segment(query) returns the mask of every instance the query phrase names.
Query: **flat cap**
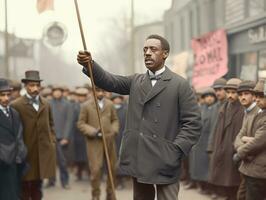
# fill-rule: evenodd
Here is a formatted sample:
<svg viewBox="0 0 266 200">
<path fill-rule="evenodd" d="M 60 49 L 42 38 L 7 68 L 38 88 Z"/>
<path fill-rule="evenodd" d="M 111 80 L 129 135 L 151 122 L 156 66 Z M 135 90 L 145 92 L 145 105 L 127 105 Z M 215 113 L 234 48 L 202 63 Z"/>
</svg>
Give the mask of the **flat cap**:
<svg viewBox="0 0 266 200">
<path fill-rule="evenodd" d="M 206 95 L 211 95 L 216 97 L 215 90 L 213 88 L 209 87 L 204 90 L 203 91 L 201 95 L 203 97 L 208 96 Z"/>
<path fill-rule="evenodd" d="M 123 98 L 123 95 L 121 95 L 117 93 L 112 93 L 111 100 L 115 99 L 116 98 Z"/>
<path fill-rule="evenodd" d="M 225 80 L 227 79 L 221 78 L 217 79 L 216 79 L 213 84 L 212 87 L 213 89 L 224 88 L 224 86 L 225 86 L 227 81 Z"/>
<path fill-rule="evenodd" d="M 227 81 L 225 87 L 224 85 L 224 89 L 233 89 L 237 90 L 239 85 L 242 81 L 240 79 L 236 78 L 231 78 L 233 79 L 230 79 Z"/>
<path fill-rule="evenodd" d="M 263 79 L 259 80 L 254 89 L 255 94 L 256 93 L 261 93 L 262 95 L 265 91 L 265 87 L 264 89 L 265 85 L 265 80 L 261 80 Z"/>
<path fill-rule="evenodd" d="M 64 86 L 60 85 L 53 85 L 52 88 L 53 92 L 55 90 L 59 90 L 64 91 Z"/>
<path fill-rule="evenodd" d="M 45 88 L 41 91 L 41 95 L 45 97 L 49 95 L 51 95 L 52 91 L 52 89 L 48 87 Z"/>
<path fill-rule="evenodd" d="M 87 88 L 81 87 L 79 89 L 78 87 L 75 91 L 76 96 L 77 95 L 81 95 L 86 96 L 88 93 L 89 92 Z"/>
<path fill-rule="evenodd" d="M 255 89 L 256 83 L 254 81 L 246 80 L 242 82 L 241 82 L 238 87 L 237 89 L 237 93 L 238 92 L 248 91 L 253 93 L 254 91 L 254 87 Z"/>
</svg>

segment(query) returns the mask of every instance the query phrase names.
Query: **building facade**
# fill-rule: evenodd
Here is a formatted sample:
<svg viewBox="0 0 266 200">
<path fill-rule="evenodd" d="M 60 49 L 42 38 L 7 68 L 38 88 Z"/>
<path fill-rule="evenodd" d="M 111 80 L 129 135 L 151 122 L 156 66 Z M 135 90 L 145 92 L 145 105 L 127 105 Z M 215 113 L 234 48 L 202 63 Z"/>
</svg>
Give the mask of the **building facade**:
<svg viewBox="0 0 266 200">
<path fill-rule="evenodd" d="M 165 36 L 169 39 L 172 47 L 172 56 L 184 52 L 191 52 L 191 39 L 201 37 L 203 34 L 214 31 L 218 29 L 225 29 L 227 33 L 228 47 L 228 55 L 229 61 L 228 66 L 229 70 L 226 76 L 229 78 L 235 76 L 246 79 L 256 80 L 260 78 L 266 78 L 266 0 L 182 0 L 173 0 L 171 8 L 165 12 L 164 21 Z"/>
</svg>

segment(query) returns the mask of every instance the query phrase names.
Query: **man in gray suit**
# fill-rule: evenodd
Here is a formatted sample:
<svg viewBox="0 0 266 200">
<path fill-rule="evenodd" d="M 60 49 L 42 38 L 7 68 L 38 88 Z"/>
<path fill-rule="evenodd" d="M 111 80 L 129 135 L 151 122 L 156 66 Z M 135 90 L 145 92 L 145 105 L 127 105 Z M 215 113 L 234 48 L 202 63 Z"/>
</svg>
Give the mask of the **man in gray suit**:
<svg viewBox="0 0 266 200">
<path fill-rule="evenodd" d="M 154 200 L 156 195 L 158 200 L 176 200 L 178 195 L 179 187 L 179 180 L 181 164 L 181 159 L 188 154 L 192 146 L 197 142 L 200 135 L 201 124 L 200 117 L 200 111 L 196 101 L 196 98 L 188 82 L 165 66 L 165 61 L 169 54 L 170 49 L 168 41 L 164 38 L 158 35 L 151 35 L 146 39 L 143 50 L 144 56 L 144 61 L 147 68 L 147 73 L 141 74 L 135 74 L 131 76 L 124 76 L 114 75 L 106 71 L 93 61 L 90 53 L 85 51 L 80 51 L 77 58 L 78 62 L 84 66 L 83 72 L 88 75 L 87 70 L 88 62 L 91 62 L 93 66 L 93 74 L 96 85 L 108 91 L 125 95 L 129 95 L 129 101 L 126 126 L 120 150 L 119 163 L 120 168 L 124 173 L 133 177 L 133 186 L 134 200 Z"/>
</svg>

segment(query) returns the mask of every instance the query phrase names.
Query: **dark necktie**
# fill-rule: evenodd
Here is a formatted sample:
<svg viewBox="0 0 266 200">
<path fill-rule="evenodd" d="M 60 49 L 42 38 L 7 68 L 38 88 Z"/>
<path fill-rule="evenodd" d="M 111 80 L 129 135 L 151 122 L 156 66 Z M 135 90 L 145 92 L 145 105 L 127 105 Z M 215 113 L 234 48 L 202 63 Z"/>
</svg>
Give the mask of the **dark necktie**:
<svg viewBox="0 0 266 200">
<path fill-rule="evenodd" d="M 30 104 L 38 104 L 40 102 L 36 99 L 38 98 L 32 98 L 30 99 L 29 100 Z"/>
<path fill-rule="evenodd" d="M 8 108 L 4 108 L 4 111 L 3 109 L 5 116 L 6 114 L 6 116 L 11 122 L 10 110 Z"/>
<path fill-rule="evenodd" d="M 156 80 L 156 81 L 161 79 L 163 73 L 157 75 L 151 74 L 149 74 L 150 81 L 151 80 Z"/>
</svg>

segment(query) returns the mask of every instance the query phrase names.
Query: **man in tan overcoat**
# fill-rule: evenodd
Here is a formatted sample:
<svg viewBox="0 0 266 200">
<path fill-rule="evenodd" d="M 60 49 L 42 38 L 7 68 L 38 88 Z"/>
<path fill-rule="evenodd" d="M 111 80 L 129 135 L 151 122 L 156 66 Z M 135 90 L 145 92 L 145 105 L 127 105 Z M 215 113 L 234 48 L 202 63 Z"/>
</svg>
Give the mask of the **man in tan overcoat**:
<svg viewBox="0 0 266 200">
<path fill-rule="evenodd" d="M 21 118 L 24 130 L 23 132 L 23 136 L 25 144 L 28 150 L 28 154 L 26 160 L 29 165 L 29 169 L 23 178 L 21 200 L 40 200 L 42 196 L 41 188 L 43 179 L 53 177 L 55 176 L 55 135 L 53 127 L 53 121 L 50 107 L 47 101 L 43 97 L 39 96 L 40 88 L 40 82 L 41 82 L 38 71 L 26 71 L 25 76 L 26 76 L 22 81 L 25 85 L 26 95 L 19 98 L 12 103 L 12 107 L 16 109 L 19 113 Z"/>
<path fill-rule="evenodd" d="M 82 105 L 80 114 L 78 122 L 78 127 L 81 132 L 86 136 L 89 167 L 91 175 L 92 193 L 92 200 L 100 200 L 100 190 L 101 174 L 103 165 L 104 155 L 104 151 L 102 138 L 102 134 L 99 129 L 99 125 L 97 117 L 96 104 L 92 101 L 87 101 Z M 115 177 L 116 149 L 115 151 L 115 136 L 119 130 L 119 123 L 116 111 L 112 102 L 108 99 L 104 97 L 104 92 L 101 88 L 96 88 L 96 94 L 100 111 L 103 129 L 107 142 L 107 146 L 109 154 L 111 165 L 113 177 Z M 107 181 L 107 191 L 106 200 L 113 200 L 111 185 L 109 179 Z"/>
</svg>

